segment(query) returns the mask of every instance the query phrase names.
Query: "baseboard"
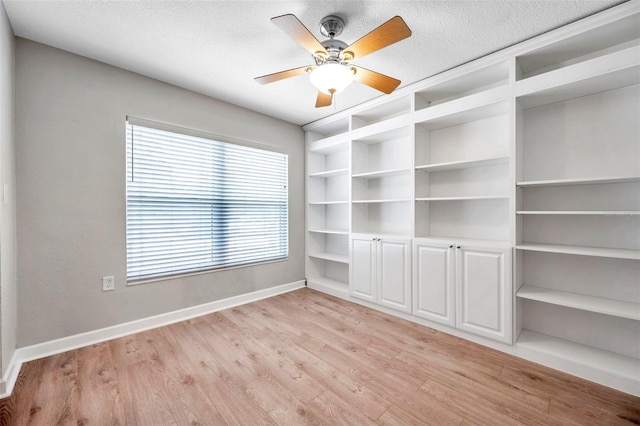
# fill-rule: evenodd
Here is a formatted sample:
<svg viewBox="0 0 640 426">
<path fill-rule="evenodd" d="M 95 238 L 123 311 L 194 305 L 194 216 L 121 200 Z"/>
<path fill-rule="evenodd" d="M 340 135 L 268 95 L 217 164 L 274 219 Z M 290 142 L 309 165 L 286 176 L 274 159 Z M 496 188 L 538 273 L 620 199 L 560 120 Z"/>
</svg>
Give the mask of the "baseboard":
<svg viewBox="0 0 640 426">
<path fill-rule="evenodd" d="M 228 298 L 129 322 L 37 344 L 17 349 L 14 354 L 0 382 L 0 399 L 10 396 L 23 363 L 121 337 L 186 320 L 241 305 L 264 299 L 306 287 L 303 280 L 290 283 Z"/>
</svg>

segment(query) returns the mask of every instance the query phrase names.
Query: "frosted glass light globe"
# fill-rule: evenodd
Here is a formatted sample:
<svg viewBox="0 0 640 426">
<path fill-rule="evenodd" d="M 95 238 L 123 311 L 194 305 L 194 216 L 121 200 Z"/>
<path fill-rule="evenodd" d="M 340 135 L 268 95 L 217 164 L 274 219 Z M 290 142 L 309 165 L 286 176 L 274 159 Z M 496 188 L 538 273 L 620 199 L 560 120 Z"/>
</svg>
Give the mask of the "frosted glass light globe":
<svg viewBox="0 0 640 426">
<path fill-rule="evenodd" d="M 310 81 L 318 90 L 326 94 L 338 93 L 345 89 L 353 80 L 354 75 L 352 71 L 349 67 L 335 63 L 329 63 L 318 66 L 310 74 Z"/>
</svg>

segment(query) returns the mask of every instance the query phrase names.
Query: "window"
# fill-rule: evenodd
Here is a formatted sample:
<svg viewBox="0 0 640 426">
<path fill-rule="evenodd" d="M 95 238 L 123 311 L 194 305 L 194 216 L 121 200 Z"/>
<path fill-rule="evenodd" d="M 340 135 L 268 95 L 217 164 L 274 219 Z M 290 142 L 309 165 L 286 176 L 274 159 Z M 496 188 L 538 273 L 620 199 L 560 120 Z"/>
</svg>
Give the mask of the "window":
<svg viewBox="0 0 640 426">
<path fill-rule="evenodd" d="M 127 255 L 127 278 L 129 283 L 161 277 L 276 260 L 286 259 L 288 255 L 288 155 L 281 153 L 257 148 L 244 144 L 230 143 L 192 135 L 197 132 L 178 133 L 166 130 L 167 126 L 159 125 L 150 126 L 145 121 L 129 118 L 127 122 L 127 203 L 126 220 Z"/>
</svg>

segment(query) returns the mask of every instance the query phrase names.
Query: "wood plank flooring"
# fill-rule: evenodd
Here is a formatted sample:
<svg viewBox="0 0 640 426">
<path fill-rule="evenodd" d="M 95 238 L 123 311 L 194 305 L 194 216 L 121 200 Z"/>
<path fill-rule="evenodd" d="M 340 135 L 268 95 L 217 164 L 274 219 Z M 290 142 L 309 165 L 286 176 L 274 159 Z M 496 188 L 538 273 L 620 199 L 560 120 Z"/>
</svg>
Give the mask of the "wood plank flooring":
<svg viewBox="0 0 640 426">
<path fill-rule="evenodd" d="M 0 401 L 0 424 L 5 425 L 273 425 L 324 424 L 333 425 L 610 425 L 640 424 L 640 399 L 394 317 L 308 289 L 300 290 L 191 320 L 30 362 L 23 366 L 12 396 Z"/>
</svg>

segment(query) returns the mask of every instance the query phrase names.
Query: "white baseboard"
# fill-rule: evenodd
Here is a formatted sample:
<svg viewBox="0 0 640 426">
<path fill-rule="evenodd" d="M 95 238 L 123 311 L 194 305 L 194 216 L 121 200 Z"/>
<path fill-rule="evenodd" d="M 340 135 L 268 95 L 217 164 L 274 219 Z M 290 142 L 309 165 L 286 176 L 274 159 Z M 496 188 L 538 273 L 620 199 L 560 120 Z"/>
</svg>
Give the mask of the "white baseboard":
<svg viewBox="0 0 640 426">
<path fill-rule="evenodd" d="M 222 310 L 249 303 L 306 287 L 304 280 L 294 282 L 199 305 L 150 317 L 62 338 L 17 349 L 14 354 L 0 384 L 0 399 L 10 396 L 23 363 L 98 343 L 163 326 L 190 319 Z"/>
</svg>

